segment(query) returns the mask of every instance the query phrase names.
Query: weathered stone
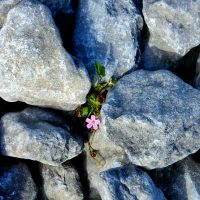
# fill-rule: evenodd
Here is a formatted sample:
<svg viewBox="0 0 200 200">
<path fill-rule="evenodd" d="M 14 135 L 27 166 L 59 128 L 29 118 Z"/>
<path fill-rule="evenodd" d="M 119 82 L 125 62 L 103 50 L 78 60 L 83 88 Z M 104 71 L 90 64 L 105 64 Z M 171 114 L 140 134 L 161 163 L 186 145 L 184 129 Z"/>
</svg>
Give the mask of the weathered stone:
<svg viewBox="0 0 200 200">
<path fill-rule="evenodd" d="M 156 178 L 157 182 L 161 187 L 161 189 L 165 192 L 167 199 L 184 200 L 199 200 L 200 198 L 200 164 L 194 162 L 191 158 L 187 158 L 186 160 L 180 161 L 173 165 L 163 169 L 160 169 L 156 170 Z"/>
<path fill-rule="evenodd" d="M 12 113 L 8 113 L 4 115 L 1 119 L 0 127 L 1 145 L 0 143 L 1 154 L 14 157 L 27 159 L 34 160 L 38 161 L 42 163 L 56 166 L 76 156 L 82 152 L 82 141 L 71 133 L 65 121 L 54 114 L 49 112 L 34 108 L 28 108 L 21 112 Z"/>
<path fill-rule="evenodd" d="M 43 183 L 44 193 L 47 198 L 47 199 L 54 200 L 82 200 L 83 198 L 83 193 L 82 195 L 81 187 L 78 174 L 75 169 L 71 164 L 67 163 L 67 164 L 56 167 L 45 165 L 41 165 L 40 170 L 41 168 L 41 172 L 43 179 Z"/>
<path fill-rule="evenodd" d="M 113 89 L 108 93 L 106 101 L 102 107 L 101 114 L 101 123 L 100 130 L 94 135 L 93 145 L 95 149 L 100 150 L 104 148 L 101 144 L 107 140 L 117 146 L 121 146 L 127 155 L 131 162 L 137 165 L 152 169 L 164 167 L 178 161 L 200 149 L 199 138 L 200 140 L 200 119 L 199 115 L 200 111 L 200 106 L 199 102 L 200 96 L 200 92 L 184 82 L 167 70 L 160 70 L 153 72 L 142 70 L 138 70 L 121 78 Z"/>
<path fill-rule="evenodd" d="M 128 71 L 136 69 L 140 54 L 140 32 L 143 26 L 143 20 L 140 13 L 137 9 L 133 2 L 129 1 L 117 0 L 119 1 L 107 0 L 104 1 L 100 0 L 95 1 L 88 0 L 84 1 L 80 1 L 79 6 L 77 13 L 76 24 L 74 35 L 73 44 L 75 55 L 81 59 L 87 67 L 90 72 L 91 76 L 95 75 L 94 70 L 94 63 L 96 60 L 106 67 L 106 78 L 113 77 L 119 77 Z"/>
<path fill-rule="evenodd" d="M 65 110 L 73 110 L 79 105 L 85 103 L 85 98 L 90 88 L 90 82 L 84 67 L 77 67 L 71 57 L 62 46 L 62 42 L 58 31 L 55 25 L 49 10 L 47 7 L 35 1 L 32 3 L 29 1 L 23 0 L 8 12 L 5 22 L 0 32 L 0 96 L 8 102 L 21 101 L 33 105 L 43 106 L 57 108 Z"/>
<path fill-rule="evenodd" d="M 194 1 L 180 0 L 176 1 L 160 0 L 161 1 L 153 0 L 143 0 L 143 11 L 144 17 L 150 32 L 150 37 L 148 43 L 142 56 L 143 59 L 144 69 L 152 70 L 159 69 L 166 69 L 171 67 L 183 56 L 187 53 L 194 47 L 200 44 L 200 16 L 199 12 L 200 8 L 200 4 L 199 1 Z"/>
<path fill-rule="evenodd" d="M 149 176 L 144 172 L 137 168 L 133 166 L 128 166 L 124 167 L 114 168 L 107 171 L 101 172 L 99 176 L 99 180 L 97 182 L 97 188 L 101 195 L 102 200 L 128 200 L 126 199 L 133 200 L 165 200 L 165 198 L 161 190 L 155 186 L 153 182 Z"/>
<path fill-rule="evenodd" d="M 1 0 L 0 3 L 0 28 L 2 27 L 5 19 L 7 15 L 7 14 L 9 11 L 11 9 L 22 0 Z"/>
<path fill-rule="evenodd" d="M 35 200 L 37 195 L 37 191 L 36 186 L 32 178 L 29 170 L 25 164 L 19 163 L 12 164 L 6 163 L 4 158 L 3 160 L 1 157 L 0 162 L 1 160 L 0 167 L 0 199 L 3 200 L 15 200 L 13 199 L 20 200 Z"/>
<path fill-rule="evenodd" d="M 53 15 L 58 14 L 56 13 L 60 12 L 64 13 L 69 14 L 73 13 L 72 4 L 71 6 L 72 2 L 71 0 L 38 0 L 42 3 L 49 7 Z"/>
<path fill-rule="evenodd" d="M 199 11 L 200 9 L 200 5 L 199 1 L 177 0 L 179 1 L 159 0 L 161 1 L 153 0 L 143 0 L 143 11 L 144 17 L 150 32 L 150 41 L 151 45 L 156 47 L 161 50 L 169 52 L 173 52 L 180 55 L 184 55 L 192 48 L 200 44 L 200 15 Z"/>
<path fill-rule="evenodd" d="M 112 143 L 105 139 L 106 140 L 102 140 L 99 144 L 98 149 L 101 149 L 101 151 L 95 151 L 96 155 L 95 157 L 92 157 L 88 145 L 85 145 L 85 161 L 85 165 L 87 176 L 87 177 L 89 184 L 89 191 L 90 189 L 89 198 L 91 200 L 101 200 L 100 193 L 99 195 L 98 189 L 96 186 L 98 182 L 99 178 L 99 173 L 103 171 L 105 171 L 111 168 L 121 167 L 122 166 L 128 163 L 127 160 L 126 156 L 121 148 L 117 146 L 112 144 Z"/>
</svg>

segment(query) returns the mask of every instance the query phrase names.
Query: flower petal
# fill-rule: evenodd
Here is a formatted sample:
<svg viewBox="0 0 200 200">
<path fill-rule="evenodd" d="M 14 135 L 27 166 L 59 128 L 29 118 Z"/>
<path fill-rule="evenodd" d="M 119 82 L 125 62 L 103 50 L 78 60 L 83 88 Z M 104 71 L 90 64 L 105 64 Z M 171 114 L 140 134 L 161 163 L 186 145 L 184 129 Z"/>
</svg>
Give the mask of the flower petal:
<svg viewBox="0 0 200 200">
<path fill-rule="evenodd" d="M 100 124 L 100 120 L 98 119 L 94 121 L 96 122 L 95 123 L 98 125 Z"/>
<path fill-rule="evenodd" d="M 91 120 L 95 120 L 96 119 L 95 115 L 91 115 Z"/>
<path fill-rule="evenodd" d="M 93 129 L 96 130 L 98 129 L 98 125 L 97 124 L 93 124 Z"/>
<path fill-rule="evenodd" d="M 85 121 L 88 123 L 91 123 L 91 119 L 87 118 Z"/>
<path fill-rule="evenodd" d="M 89 130 L 92 126 L 92 124 L 88 124 L 86 125 Z"/>
</svg>

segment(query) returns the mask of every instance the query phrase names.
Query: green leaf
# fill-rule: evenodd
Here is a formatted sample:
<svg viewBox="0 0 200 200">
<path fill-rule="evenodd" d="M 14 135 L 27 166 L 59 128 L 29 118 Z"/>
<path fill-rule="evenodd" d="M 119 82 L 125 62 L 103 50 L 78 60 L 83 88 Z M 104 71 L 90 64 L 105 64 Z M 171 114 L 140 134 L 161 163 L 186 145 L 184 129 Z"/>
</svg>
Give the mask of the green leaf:
<svg viewBox="0 0 200 200">
<path fill-rule="evenodd" d="M 99 79 L 103 77 L 105 77 L 105 67 L 102 65 L 97 61 L 95 61 L 95 68 L 96 74 Z"/>
<path fill-rule="evenodd" d="M 98 83 L 95 87 L 95 91 L 100 92 L 108 85 L 107 81 L 106 83 Z"/>
<path fill-rule="evenodd" d="M 108 82 L 108 84 L 110 88 L 114 86 L 117 82 L 118 81 L 112 78 L 110 78 Z"/>
<path fill-rule="evenodd" d="M 97 108 L 97 107 L 101 106 L 101 104 L 96 98 L 94 94 L 91 94 L 87 99 L 87 103 L 89 107 Z"/>
<path fill-rule="evenodd" d="M 87 107 L 82 107 L 80 111 L 82 117 L 87 117 L 89 113 L 89 108 Z"/>
</svg>

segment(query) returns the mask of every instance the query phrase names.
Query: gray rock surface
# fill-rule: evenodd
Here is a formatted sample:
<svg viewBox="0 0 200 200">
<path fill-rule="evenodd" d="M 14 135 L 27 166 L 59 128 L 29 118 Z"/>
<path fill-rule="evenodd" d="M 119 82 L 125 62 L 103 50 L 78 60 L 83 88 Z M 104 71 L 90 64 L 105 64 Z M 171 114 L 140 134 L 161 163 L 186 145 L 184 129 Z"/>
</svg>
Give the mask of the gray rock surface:
<svg viewBox="0 0 200 200">
<path fill-rule="evenodd" d="M 98 184 L 98 189 L 101 195 L 102 199 L 103 200 L 165 200 L 165 198 L 161 190 L 155 186 L 149 175 L 139 169 L 132 166 L 127 166 L 125 167 L 114 168 L 100 173 L 100 180 Z"/>
<path fill-rule="evenodd" d="M 74 0 L 38 0 L 42 3 L 49 7 L 53 15 L 57 14 L 58 12 L 67 13 L 65 14 L 70 14 L 74 12 L 72 8 L 72 1 Z"/>
<path fill-rule="evenodd" d="M 195 1 L 181 0 L 172 1 L 166 0 L 143 0 L 143 11 L 144 17 L 150 33 L 150 37 L 144 52 L 142 56 L 143 59 L 144 69 L 152 70 L 159 69 L 167 69 L 171 67 L 183 56 L 187 53 L 194 47 L 198 46 L 200 43 L 200 16 L 199 12 L 200 8 L 200 4 L 199 0 Z"/>
<path fill-rule="evenodd" d="M 77 67 L 69 54 L 65 50 L 62 45 L 60 35 L 55 25 L 50 12 L 47 7 L 37 2 L 32 3 L 29 1 L 23 0 L 8 12 L 5 22 L 0 32 L 0 96 L 7 101 L 11 102 L 20 101 L 28 103 L 28 104 L 56 108 L 66 110 L 73 110 L 79 105 L 85 103 L 85 98 L 90 88 L 90 81 L 84 67 Z"/>
<path fill-rule="evenodd" d="M 0 127 L 1 139 L 0 150 L 1 148 L 1 154 L 14 157 L 27 159 L 34 160 L 38 161 L 42 163 L 56 166 L 76 156 L 82 152 L 82 141 L 78 138 L 71 132 L 66 124 L 66 121 L 60 118 L 54 114 L 49 112 L 34 108 L 28 108 L 21 112 L 12 113 L 8 113 L 4 115 L 1 119 Z"/>
<path fill-rule="evenodd" d="M 21 1 L 22 0 L 1 0 L 0 3 L 0 28 L 2 27 L 5 19 L 7 15 L 7 14 L 9 11 L 11 9 Z"/>
<path fill-rule="evenodd" d="M 74 33 L 73 45 L 76 56 L 80 58 L 86 65 L 91 74 L 91 76 L 94 75 L 94 63 L 96 60 L 106 67 L 106 77 L 107 79 L 112 76 L 117 77 L 121 76 L 128 71 L 137 68 L 137 62 L 139 61 L 140 49 L 140 32 L 143 26 L 143 20 L 140 13 L 137 9 L 133 2 L 130 1 L 118 0 L 119 1 L 107 0 L 104 1 L 100 0 L 93 1 L 89 0 L 80 1 L 78 10 L 77 12 L 76 25 Z"/>
<path fill-rule="evenodd" d="M 184 55 L 192 48 L 200 44 L 200 15 L 199 11 L 200 9 L 200 5 L 199 0 L 195 1 L 181 0 L 172 1 L 166 0 L 143 0 L 143 11 L 144 17 L 150 32 L 150 40 L 151 45 L 168 52 L 173 52 L 180 55 Z"/>
<path fill-rule="evenodd" d="M 197 151 L 200 147 L 199 141 L 200 137 L 200 106 L 199 102 L 200 96 L 200 92 L 184 82 L 167 70 L 160 70 L 153 72 L 142 70 L 138 70 L 121 78 L 113 89 L 108 93 L 106 101 L 101 110 L 101 123 L 100 130 L 94 135 L 93 145 L 95 149 L 100 150 L 105 147 L 100 144 L 107 142 L 107 140 L 117 146 L 121 146 L 132 163 L 151 169 L 164 167 L 176 162 Z"/>
<path fill-rule="evenodd" d="M 121 167 L 122 166 L 128 163 L 127 160 L 126 156 L 121 148 L 117 146 L 112 144 L 112 143 L 105 139 L 104 141 L 102 138 L 101 142 L 98 147 L 98 151 L 94 151 L 96 152 L 96 156 L 94 157 L 91 156 L 88 145 L 85 145 L 84 154 L 85 152 L 85 163 L 84 163 L 89 184 L 90 191 L 89 196 L 89 200 L 101 200 L 101 198 L 98 190 L 99 190 L 98 186 L 99 178 L 99 173 L 103 171 L 105 171 L 111 168 Z"/>
<path fill-rule="evenodd" d="M 61 165 L 57 167 L 45 165 L 41 165 L 40 170 L 41 168 L 41 172 L 43 179 L 43 185 L 45 196 L 50 200 L 81 200 L 83 199 L 83 195 L 81 189 L 81 185 L 79 181 L 79 177 L 78 174 L 75 169 L 70 163 L 66 163 L 65 165 Z"/>
<path fill-rule="evenodd" d="M 168 168 L 160 169 L 156 170 L 157 181 L 163 191 L 165 192 L 167 199 L 172 200 L 199 200 L 200 198 L 200 164 L 194 162 L 191 158 L 187 158 L 182 161 L 180 161 L 171 166 L 167 167 Z"/>
<path fill-rule="evenodd" d="M 29 170 L 26 165 L 25 165 L 21 163 L 9 164 L 4 164 L 6 163 L 4 159 L 1 159 L 0 168 L 0 199 L 3 200 L 35 200 L 37 196 L 37 191 L 36 186 L 32 178 Z"/>
</svg>

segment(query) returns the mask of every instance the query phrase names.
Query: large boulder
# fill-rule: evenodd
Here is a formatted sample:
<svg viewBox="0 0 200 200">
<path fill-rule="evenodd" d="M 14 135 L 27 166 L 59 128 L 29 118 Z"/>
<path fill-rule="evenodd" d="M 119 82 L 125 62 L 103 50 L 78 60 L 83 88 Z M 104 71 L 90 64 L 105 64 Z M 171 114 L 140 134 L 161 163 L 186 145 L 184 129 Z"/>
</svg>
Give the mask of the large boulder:
<svg viewBox="0 0 200 200">
<path fill-rule="evenodd" d="M 116 146 L 120 146 L 127 155 L 130 161 L 135 164 L 141 166 L 151 169 L 164 167 L 176 162 L 197 151 L 200 147 L 199 141 L 200 137 L 200 120 L 199 116 L 200 110 L 200 92 L 184 82 L 172 73 L 166 70 L 160 70 L 153 72 L 142 70 L 138 70 L 121 78 L 113 89 L 107 95 L 106 101 L 102 107 L 101 114 L 101 123 L 99 131 L 94 135 L 93 145 L 95 149 L 103 151 L 104 147 L 102 143 L 109 142 Z"/>
<path fill-rule="evenodd" d="M 83 195 L 81 189 L 81 185 L 79 181 L 79 177 L 78 174 L 73 166 L 69 163 L 65 163 L 62 167 L 62 165 L 56 167 L 47 165 L 43 165 L 41 164 L 40 168 L 42 177 L 43 179 L 43 191 L 47 199 L 54 200 L 83 200 Z"/>
<path fill-rule="evenodd" d="M 176 200 L 199 200 L 200 198 L 200 164 L 194 162 L 191 158 L 187 158 L 182 161 L 180 161 L 171 166 L 167 167 L 168 168 L 160 169 L 156 170 L 156 175 L 155 175 L 157 183 L 161 188 L 166 195 L 167 199 Z"/>
<path fill-rule="evenodd" d="M 200 44 L 200 16 L 199 12 L 200 8 L 200 4 L 199 1 L 177 0 L 178 1 L 159 0 L 143 0 L 143 14 L 150 33 L 150 36 L 148 44 L 143 55 L 144 63 L 144 69 L 150 69 L 167 68 L 174 64 L 177 60 L 183 56 L 193 48 Z"/>
<path fill-rule="evenodd" d="M 82 152 L 82 141 L 71 132 L 65 121 L 54 114 L 49 112 L 44 111 L 40 109 L 32 108 L 33 109 L 28 108 L 21 112 L 12 113 L 8 113 L 4 115 L 1 119 L 0 126 L 0 138 L 1 136 L 0 145 L 0 153 L 4 155 L 9 156 L 26 159 L 35 160 L 45 164 L 56 166 L 78 155 Z"/>
<path fill-rule="evenodd" d="M 155 185 L 151 179 L 148 175 L 148 174 L 137 168 L 133 166 L 124 166 L 126 167 L 113 168 L 106 171 L 102 172 L 99 174 L 99 178 L 96 183 L 97 184 L 97 188 L 101 196 L 102 200 L 128 200 L 126 199 L 133 200 L 165 200 L 165 198 L 161 190 L 155 186 Z"/>
<path fill-rule="evenodd" d="M 119 0 L 118 1 L 106 0 L 105 1 L 99 0 L 93 1 L 89 0 L 79 1 L 79 7 L 77 12 L 76 23 L 74 34 L 73 45 L 74 51 L 76 56 L 83 60 L 91 74 L 91 76 L 95 75 L 94 70 L 94 62 L 97 60 L 106 67 L 106 78 L 113 77 L 119 77 L 128 71 L 132 69 L 136 69 L 140 54 L 140 32 L 143 26 L 143 21 L 142 17 L 140 13 L 133 2 L 129 1 Z"/>
<path fill-rule="evenodd" d="M 85 69 L 82 64 L 76 65 L 71 56 L 67 53 L 63 47 L 59 32 L 55 25 L 50 12 L 48 8 L 36 1 L 32 2 L 25 0 L 19 3 L 8 12 L 7 16 L 2 28 L 0 30 L 0 96 L 7 101 L 11 102 L 20 101 L 33 105 L 51 107 L 66 110 L 73 110 L 79 105 L 85 103 L 85 98 L 90 88 L 90 82 Z"/>
<path fill-rule="evenodd" d="M 0 158 L 0 199 L 3 200 L 31 200 L 35 200 L 37 196 L 37 189 L 35 184 L 31 176 L 30 172 L 28 168 L 25 164 L 15 162 L 7 162 L 4 158 Z"/>
</svg>

